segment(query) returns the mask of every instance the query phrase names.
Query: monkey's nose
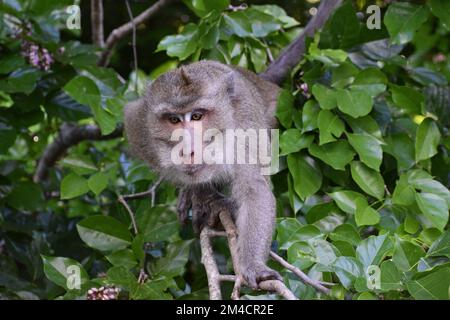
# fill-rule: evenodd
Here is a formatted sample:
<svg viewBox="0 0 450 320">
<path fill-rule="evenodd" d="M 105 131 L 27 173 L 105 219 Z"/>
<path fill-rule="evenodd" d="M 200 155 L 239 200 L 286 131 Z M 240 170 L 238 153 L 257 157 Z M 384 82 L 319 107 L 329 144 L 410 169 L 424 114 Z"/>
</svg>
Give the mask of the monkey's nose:
<svg viewBox="0 0 450 320">
<path fill-rule="evenodd" d="M 193 163 L 194 159 L 194 151 L 191 151 L 190 156 L 190 163 Z M 180 152 L 181 157 L 183 158 L 187 158 L 187 156 L 182 149 Z"/>
</svg>

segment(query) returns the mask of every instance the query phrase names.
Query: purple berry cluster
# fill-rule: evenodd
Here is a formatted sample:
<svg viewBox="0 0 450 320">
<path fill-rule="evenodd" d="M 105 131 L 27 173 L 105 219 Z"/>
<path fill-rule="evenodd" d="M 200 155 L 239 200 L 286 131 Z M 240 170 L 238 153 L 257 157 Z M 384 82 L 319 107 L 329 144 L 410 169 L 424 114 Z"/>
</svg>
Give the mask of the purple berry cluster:
<svg viewBox="0 0 450 320">
<path fill-rule="evenodd" d="M 103 286 L 99 288 L 92 288 L 88 290 L 87 297 L 88 300 L 116 300 L 118 297 L 119 293 L 119 289 L 115 287 L 103 287 Z"/>
<path fill-rule="evenodd" d="M 45 71 L 49 70 L 54 61 L 52 54 L 45 48 L 25 38 L 31 36 L 31 24 L 27 23 L 21 27 L 16 30 L 18 31 L 14 33 L 13 37 L 17 39 L 21 39 L 21 50 L 22 54 L 31 65 Z"/>
<path fill-rule="evenodd" d="M 36 67 L 45 71 L 49 70 L 54 61 L 52 56 L 48 50 L 32 42 L 23 39 L 22 46 L 22 54 L 27 60 L 30 64 Z"/>
</svg>

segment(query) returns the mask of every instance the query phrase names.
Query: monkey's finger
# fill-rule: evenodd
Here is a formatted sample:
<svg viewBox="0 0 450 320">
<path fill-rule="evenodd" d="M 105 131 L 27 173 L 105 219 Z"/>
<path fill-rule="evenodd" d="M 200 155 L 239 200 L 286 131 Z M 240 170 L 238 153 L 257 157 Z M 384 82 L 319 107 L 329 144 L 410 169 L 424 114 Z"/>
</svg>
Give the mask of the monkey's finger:
<svg viewBox="0 0 450 320">
<path fill-rule="evenodd" d="M 256 277 L 256 280 L 258 283 L 263 281 L 270 280 L 276 280 L 283 281 L 283 280 L 280 274 L 274 270 L 268 269 L 259 272 Z"/>
</svg>

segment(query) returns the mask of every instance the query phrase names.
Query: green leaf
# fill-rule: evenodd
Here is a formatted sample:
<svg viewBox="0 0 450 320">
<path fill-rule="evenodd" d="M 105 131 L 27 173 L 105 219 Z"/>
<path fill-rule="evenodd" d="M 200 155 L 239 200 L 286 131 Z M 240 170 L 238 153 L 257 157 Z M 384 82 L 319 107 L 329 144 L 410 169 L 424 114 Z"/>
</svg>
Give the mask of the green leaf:
<svg viewBox="0 0 450 320">
<path fill-rule="evenodd" d="M 252 30 L 251 21 L 249 21 L 248 17 L 244 12 L 240 11 L 235 11 L 237 12 L 232 12 L 223 16 L 226 25 L 229 30 L 236 35 L 243 38 L 246 37 L 250 37 L 252 34 Z"/>
<path fill-rule="evenodd" d="M 356 118 L 368 115 L 372 109 L 373 103 L 372 97 L 367 93 L 363 91 L 353 90 L 339 89 L 337 92 L 337 102 L 339 110 L 355 118 Z"/>
<path fill-rule="evenodd" d="M 183 1 L 196 15 L 200 17 L 204 17 L 210 12 L 214 10 L 219 11 L 219 12 L 225 9 L 229 6 L 230 2 L 229 0 L 217 0 L 213 1 L 205 0 L 183 0 Z"/>
<path fill-rule="evenodd" d="M 435 240 L 429 249 L 427 253 L 427 256 L 445 256 L 450 259 L 450 230 L 446 230 L 437 240 Z"/>
<path fill-rule="evenodd" d="M 384 182 L 383 178 L 381 174 L 369 168 L 362 163 L 358 161 L 353 161 L 351 164 L 351 174 L 353 179 L 358 185 L 358 186 L 368 194 L 371 195 L 380 200 L 384 198 Z"/>
<path fill-rule="evenodd" d="M 186 241 L 181 241 L 177 243 L 169 244 L 166 249 L 166 255 L 162 258 L 157 260 L 152 269 L 155 275 L 164 275 L 171 278 L 178 276 L 183 274 L 185 270 L 185 266 L 187 262 L 189 257 L 190 247 L 193 240 Z"/>
<path fill-rule="evenodd" d="M 320 137 L 319 135 L 320 144 L 318 145 L 322 145 L 334 141 L 341 136 L 345 128 L 344 122 L 336 115 L 330 111 L 326 110 L 321 110 L 318 116 L 317 125 L 318 123 Z"/>
<path fill-rule="evenodd" d="M 177 240 L 171 238 L 178 233 L 179 224 L 176 213 L 165 205 L 158 205 L 150 208 L 148 205 L 143 203 L 136 212 L 136 220 L 138 228 L 143 237 L 144 241 L 149 242 L 164 241 Z"/>
<path fill-rule="evenodd" d="M 116 251 L 105 257 L 113 266 L 122 266 L 128 269 L 130 269 L 136 266 L 138 262 L 132 250 L 128 249 L 124 249 L 122 250 Z"/>
<path fill-rule="evenodd" d="M 0 74 L 7 74 L 15 70 L 16 70 L 25 65 L 25 61 L 23 56 L 22 55 L 14 54 L 9 54 L 5 56 L 0 60 Z"/>
<path fill-rule="evenodd" d="M 441 197 L 437 195 L 429 193 L 422 192 L 420 193 L 416 193 L 415 196 L 418 205 L 422 213 L 430 220 L 434 227 L 442 231 L 445 227 L 448 221 L 449 217 L 449 208 L 446 201 Z"/>
<path fill-rule="evenodd" d="M 355 79 L 350 87 L 353 90 L 364 91 L 368 93 L 371 97 L 375 97 L 382 93 L 386 90 L 387 79 L 386 75 L 379 69 L 370 67 L 365 69 L 358 73 Z"/>
<path fill-rule="evenodd" d="M 447 29 L 448 30 L 450 30 L 450 2 L 446 0 L 431 0 L 427 3 L 430 7 L 433 14 L 439 18 L 441 22 Z"/>
<path fill-rule="evenodd" d="M 44 272 L 47 278 L 56 284 L 62 287 L 67 290 L 77 289 L 81 289 L 82 285 L 89 281 L 89 277 L 87 273 L 81 264 L 74 260 L 68 258 L 60 257 L 52 257 L 41 255 L 44 267 Z"/>
<path fill-rule="evenodd" d="M 358 43 L 362 26 L 358 19 L 352 3 L 351 1 L 346 1 L 336 9 L 326 23 L 321 33 L 320 42 L 320 47 L 331 48 L 341 48 L 346 49 L 352 47 Z"/>
<path fill-rule="evenodd" d="M 131 235 L 126 226 L 114 218 L 108 216 L 96 215 L 84 219 L 77 224 L 77 229 L 81 239 L 90 247 L 103 251 L 121 250 L 124 249 L 131 244 L 132 239 Z"/>
<path fill-rule="evenodd" d="M 98 172 L 90 177 L 88 180 L 88 185 L 91 191 L 92 191 L 97 195 L 98 195 L 107 187 L 109 178 L 107 174 L 100 172 Z"/>
<path fill-rule="evenodd" d="M 114 266 L 107 271 L 107 279 L 108 283 L 110 283 L 116 286 L 118 286 L 128 291 L 133 291 L 131 290 L 135 289 L 138 284 L 137 280 L 133 273 L 123 266 Z"/>
<path fill-rule="evenodd" d="M 441 137 L 439 129 L 434 121 L 430 118 L 425 118 L 419 126 L 416 133 L 415 150 L 416 150 L 415 157 L 417 162 L 428 159 L 434 156 L 438 152 L 437 150 Z"/>
<path fill-rule="evenodd" d="M 363 134 L 370 135 L 380 140 L 381 141 L 382 140 L 382 136 L 380 128 L 377 122 L 370 116 L 361 117 L 357 118 L 353 118 L 349 116 L 345 116 L 345 120 L 351 128 L 354 134 Z"/>
<path fill-rule="evenodd" d="M 280 143 L 281 155 L 285 155 L 297 152 L 303 149 L 308 147 L 312 142 L 314 138 L 312 135 L 302 135 L 301 131 L 294 128 L 292 128 L 287 130 L 281 135 L 280 139 Z"/>
<path fill-rule="evenodd" d="M 349 243 L 355 246 L 359 244 L 361 240 L 360 236 L 357 230 L 353 225 L 346 223 L 335 228 L 333 232 L 330 234 L 330 238 L 334 241 L 344 241 Z"/>
<path fill-rule="evenodd" d="M 450 192 L 444 185 L 437 181 L 432 179 L 431 177 L 414 177 L 413 172 L 415 171 L 411 171 L 408 173 L 412 173 L 408 176 L 408 181 L 411 185 L 413 187 L 423 192 L 432 193 L 437 195 L 441 197 L 446 200 L 448 206 L 450 207 Z"/>
<path fill-rule="evenodd" d="M 0 118 L 0 154 L 4 154 L 7 153 L 9 148 L 13 145 L 16 139 L 17 135 L 17 133 L 15 129 L 9 124 L 5 122 Z"/>
<path fill-rule="evenodd" d="M 61 183 L 61 199 L 69 199 L 77 197 L 86 193 L 90 190 L 86 179 L 74 173 L 70 173 L 70 174 L 64 177 Z"/>
<path fill-rule="evenodd" d="M 403 44 L 412 40 L 415 33 L 427 19 L 429 14 L 428 8 L 425 6 L 416 5 L 409 3 L 394 3 L 389 5 L 386 13 L 384 17 L 384 22 L 390 35 L 393 44 Z"/>
<path fill-rule="evenodd" d="M 393 204 L 408 206 L 414 203 L 415 199 L 415 190 L 410 184 L 406 176 L 407 175 L 402 174 L 397 182 L 396 188 L 395 188 L 393 193 L 392 200 Z"/>
<path fill-rule="evenodd" d="M 294 98 L 290 91 L 286 90 L 282 90 L 279 95 L 278 98 L 277 106 L 276 115 L 282 125 L 286 128 L 287 128 L 291 127 L 292 121 L 292 114 L 294 106 Z"/>
<path fill-rule="evenodd" d="M 381 267 L 380 286 L 382 291 L 401 290 L 403 287 L 401 280 L 401 274 L 393 262 L 389 260 L 382 262 Z"/>
<path fill-rule="evenodd" d="M 356 253 L 357 258 L 363 263 L 365 269 L 372 265 L 379 265 L 392 249 L 393 245 L 387 234 L 376 236 L 371 236 L 365 239 L 357 246 Z"/>
<path fill-rule="evenodd" d="M 92 174 L 98 171 L 98 169 L 94 164 L 90 158 L 89 156 L 83 155 L 76 155 L 72 156 L 68 156 L 61 160 L 60 164 L 71 169 L 77 174 L 79 175 Z"/>
<path fill-rule="evenodd" d="M 371 225 L 375 225 L 379 223 L 380 219 L 380 214 L 374 209 L 370 206 L 368 204 L 366 200 L 364 199 L 357 199 L 356 204 L 357 206 L 355 214 L 355 219 L 357 226 Z"/>
<path fill-rule="evenodd" d="M 339 279 L 342 284 L 345 288 L 350 289 L 351 287 L 358 277 L 364 275 L 363 266 L 360 261 L 352 257 L 340 256 L 335 260 L 333 265 L 334 271 L 336 275 Z"/>
<path fill-rule="evenodd" d="M 421 93 L 414 89 L 410 87 L 406 86 L 399 86 L 390 84 L 390 89 L 392 96 L 393 101 L 399 108 L 404 110 L 410 114 L 416 115 L 417 114 L 421 114 L 424 102 L 424 97 Z"/>
<path fill-rule="evenodd" d="M 187 24 L 184 28 L 181 34 L 175 36 L 171 35 L 164 37 L 159 43 L 157 48 L 157 52 L 165 50 L 169 57 L 176 57 L 180 59 L 180 60 L 184 60 L 194 53 L 197 49 L 198 31 L 198 27 L 194 24 Z"/>
<path fill-rule="evenodd" d="M 370 168 L 378 171 L 382 161 L 382 153 L 381 142 L 373 136 L 365 134 L 351 134 L 347 133 L 348 140 L 352 147 L 355 149 L 359 156 L 360 160 Z"/>
<path fill-rule="evenodd" d="M 94 118 L 99 125 L 102 131 L 102 134 L 110 134 L 116 128 L 116 121 L 114 115 L 107 110 L 103 109 L 101 103 L 101 97 L 99 89 L 94 81 L 85 76 L 77 76 L 67 83 L 63 88 L 66 93 L 79 103 L 90 107 L 94 114 Z"/>
<path fill-rule="evenodd" d="M 312 239 L 319 238 L 322 236 L 321 231 L 316 226 L 310 225 L 302 225 L 293 219 L 284 219 L 278 224 L 277 231 L 277 240 L 280 245 L 280 249 L 284 250 L 290 248 L 294 243 L 299 241 L 306 242 Z"/>
<path fill-rule="evenodd" d="M 411 234 L 415 234 L 419 229 L 420 228 L 420 224 L 414 216 L 408 213 L 404 221 L 404 230 L 409 233 Z"/>
<path fill-rule="evenodd" d="M 400 133 L 394 134 L 385 137 L 386 144 L 383 146 L 383 150 L 387 153 L 391 154 L 397 161 L 397 163 L 399 170 L 406 170 L 411 168 L 415 163 L 415 149 L 414 144 L 411 138 L 405 133 Z"/>
<path fill-rule="evenodd" d="M 330 110 L 336 107 L 337 105 L 336 94 L 334 90 L 326 87 L 320 84 L 315 84 L 312 88 L 312 93 L 316 99 L 319 103 L 320 107 L 323 109 Z"/>
<path fill-rule="evenodd" d="M 317 146 L 316 144 L 311 144 L 308 149 L 309 153 L 315 157 L 320 159 L 337 170 L 345 170 L 345 166 L 352 161 L 355 154 L 353 150 L 350 146 L 347 141 L 343 140 L 331 142 L 321 146 Z"/>
<path fill-rule="evenodd" d="M 30 181 L 20 181 L 6 198 L 6 202 L 15 209 L 20 210 L 34 211 L 40 208 L 44 205 L 44 195 L 41 186 Z"/>
<path fill-rule="evenodd" d="M 322 183 L 322 173 L 313 159 L 305 155 L 300 154 L 289 154 L 287 159 L 288 165 L 289 170 L 292 175 L 294 183 L 294 189 L 301 199 L 304 200 L 305 198 L 314 194 L 319 190 Z"/>
<path fill-rule="evenodd" d="M 315 101 L 311 100 L 308 100 L 303 107 L 302 116 L 302 132 L 308 132 L 313 130 L 317 128 L 317 122 L 318 116 L 320 109 Z"/>
<path fill-rule="evenodd" d="M 357 206 L 355 202 L 359 199 L 365 199 L 364 196 L 357 192 L 353 191 L 348 191 L 342 190 L 344 191 L 338 191 L 331 193 L 328 194 L 336 203 L 340 209 L 347 213 L 351 214 L 355 214 Z"/>
<path fill-rule="evenodd" d="M 444 268 L 431 273 L 417 280 L 412 280 L 407 282 L 407 286 L 408 290 L 413 297 L 418 300 L 445 300 L 449 299 L 448 289 L 450 286 L 450 268 Z"/>
<path fill-rule="evenodd" d="M 394 245 L 394 251 L 392 259 L 397 268 L 402 271 L 407 271 L 413 269 L 421 258 L 425 256 L 424 250 L 419 246 L 409 241 L 403 240 L 396 235 L 395 247 Z"/>
<path fill-rule="evenodd" d="M 42 76 L 43 72 L 37 69 L 30 67 L 23 67 L 12 72 L 8 77 L 4 79 L 0 79 L 0 91 L 3 91 L 7 93 L 18 93 L 22 92 L 28 95 L 32 93 L 36 87 L 37 83 Z"/>
</svg>

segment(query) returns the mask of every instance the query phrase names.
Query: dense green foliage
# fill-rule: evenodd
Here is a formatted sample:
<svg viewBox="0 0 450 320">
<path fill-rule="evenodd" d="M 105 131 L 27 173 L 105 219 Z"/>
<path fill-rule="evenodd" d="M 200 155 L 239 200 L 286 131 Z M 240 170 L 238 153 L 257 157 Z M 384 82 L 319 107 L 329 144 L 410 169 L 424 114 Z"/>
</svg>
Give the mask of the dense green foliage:
<svg viewBox="0 0 450 320">
<path fill-rule="evenodd" d="M 147 82 L 182 62 L 210 58 L 261 72 L 301 30 L 299 23 L 277 5 L 254 5 L 244 10 L 228 10 L 229 0 L 205 1 L 184 0 L 185 5 L 198 16 L 197 22 L 182 26 L 180 33 L 162 38 L 158 48 L 169 56 L 167 62 L 147 74 L 140 70 L 123 79 L 114 69 L 96 66 L 98 48 L 75 40 L 80 32 L 65 29 L 67 14 L 64 9 L 74 1 L 2 0 L 0 6 L 0 298 L 85 298 L 89 288 L 104 286 L 120 287 L 123 299 L 208 299 L 206 276 L 200 261 L 199 245 L 189 226 L 180 226 L 175 214 L 176 189 L 164 182 L 156 191 L 156 204 L 152 207 L 148 198 L 129 202 L 135 214 L 138 232 L 134 233 L 128 212 L 118 201 L 118 195 L 146 191 L 157 178 L 145 165 L 128 156 L 125 138 L 103 141 L 85 141 L 75 146 L 51 169 L 48 180 L 38 184 L 32 180 L 37 162 L 47 145 L 54 140 L 62 123 L 97 124 L 105 135 L 111 133 L 122 120 L 122 107 L 141 93 Z M 450 276 L 449 175 L 450 41 L 450 1 L 431 0 L 424 3 L 396 3 L 383 8 L 382 30 L 370 30 L 357 18 L 356 10 L 366 11 L 367 1 L 348 1 L 335 12 L 321 32 L 308 41 L 305 57 L 293 71 L 280 96 L 277 114 L 282 130 L 280 137 L 280 170 L 272 179 L 277 202 L 278 219 L 273 249 L 312 278 L 335 283 L 328 297 L 303 284 L 295 275 L 270 262 L 284 277 L 289 288 L 301 299 L 449 299 Z M 220 270 L 231 270 L 225 241 L 217 239 L 215 246 Z M 80 270 L 80 288 L 71 287 L 72 266 Z M 141 267 L 150 275 L 148 281 L 137 281 Z M 32 50 L 38 55 L 40 63 L 33 61 Z M 262 293 L 248 291 L 249 297 Z M 228 294 L 232 288 L 225 285 L 224 289 Z"/>
</svg>

